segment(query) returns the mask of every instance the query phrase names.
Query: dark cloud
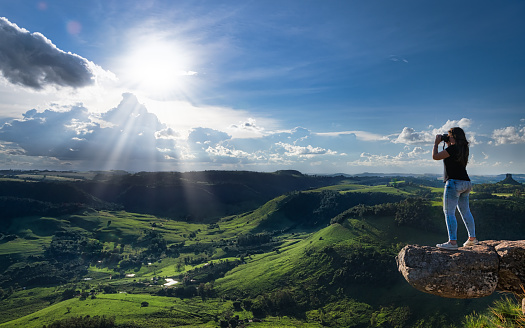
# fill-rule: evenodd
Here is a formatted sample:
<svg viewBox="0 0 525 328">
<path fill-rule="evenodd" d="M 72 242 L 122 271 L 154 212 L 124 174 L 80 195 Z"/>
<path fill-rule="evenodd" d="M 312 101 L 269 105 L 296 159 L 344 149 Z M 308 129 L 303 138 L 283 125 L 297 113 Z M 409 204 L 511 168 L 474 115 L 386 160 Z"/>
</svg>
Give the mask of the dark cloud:
<svg viewBox="0 0 525 328">
<path fill-rule="evenodd" d="M 79 105 L 73 107 L 67 111 L 47 110 L 40 112 L 33 109 L 28 111 L 23 115 L 23 119 L 13 120 L 4 124 L 0 129 L 0 141 L 9 142 L 15 144 L 23 150 L 25 156 L 38 156 L 51 157 L 63 161 L 84 161 L 91 162 L 95 167 L 102 166 L 106 163 L 121 163 L 120 167 L 125 167 L 127 162 L 137 161 L 152 162 L 165 161 L 166 155 L 159 151 L 159 140 L 163 142 L 161 146 L 165 148 L 170 140 L 156 138 L 156 132 L 166 128 L 158 120 L 154 114 L 148 113 L 144 106 L 138 102 L 135 96 L 126 93 L 122 102 L 95 121 L 86 108 Z M 177 155 L 171 151 L 168 156 L 173 159 Z M 170 142 L 169 146 L 173 147 L 174 143 Z"/>
<path fill-rule="evenodd" d="M 76 88 L 92 85 L 95 77 L 90 67 L 90 61 L 75 54 L 67 53 L 59 49 L 48 39 L 40 33 L 31 33 L 12 23 L 4 17 L 0 17 L 0 72 L 11 83 L 25 86 L 37 90 L 49 85 L 64 87 L 64 86 Z"/>
<path fill-rule="evenodd" d="M 49 110 L 39 113 L 35 109 L 25 112 L 23 120 L 14 120 L 4 124 L 0 130 L 0 140 L 16 143 L 30 156 L 45 156 L 61 158 L 70 158 L 69 154 L 80 146 L 85 139 L 97 125 L 90 121 L 88 111 L 80 106 L 76 106 L 65 112 Z"/>
</svg>

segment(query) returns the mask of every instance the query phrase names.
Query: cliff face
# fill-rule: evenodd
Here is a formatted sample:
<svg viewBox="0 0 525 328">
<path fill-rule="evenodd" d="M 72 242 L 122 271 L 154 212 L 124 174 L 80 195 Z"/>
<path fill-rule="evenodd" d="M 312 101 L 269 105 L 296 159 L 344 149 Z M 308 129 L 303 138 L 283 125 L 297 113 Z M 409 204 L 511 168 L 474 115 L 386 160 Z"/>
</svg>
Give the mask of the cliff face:
<svg viewBox="0 0 525 328">
<path fill-rule="evenodd" d="M 525 240 L 518 241 L 483 241 L 478 245 L 470 247 L 461 247 L 456 251 L 449 251 L 427 246 L 408 245 L 403 248 L 396 258 L 398 269 L 409 283 L 418 290 L 443 297 L 452 298 L 477 298 L 490 295 L 496 290 L 521 294 L 525 293 L 521 286 L 525 286 Z"/>
</svg>

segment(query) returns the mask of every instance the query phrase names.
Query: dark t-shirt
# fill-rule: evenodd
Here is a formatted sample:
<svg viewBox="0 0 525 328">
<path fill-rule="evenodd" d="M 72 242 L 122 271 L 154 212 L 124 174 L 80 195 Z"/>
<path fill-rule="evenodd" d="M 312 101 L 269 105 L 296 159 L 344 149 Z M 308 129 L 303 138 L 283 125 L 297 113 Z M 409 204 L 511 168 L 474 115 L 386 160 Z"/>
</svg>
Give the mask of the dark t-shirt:
<svg viewBox="0 0 525 328">
<path fill-rule="evenodd" d="M 451 145 L 445 149 L 450 156 L 444 159 L 444 183 L 450 179 L 462 180 L 471 181 L 468 175 L 465 167 L 457 160 L 458 156 L 458 149 L 455 145 Z"/>
</svg>

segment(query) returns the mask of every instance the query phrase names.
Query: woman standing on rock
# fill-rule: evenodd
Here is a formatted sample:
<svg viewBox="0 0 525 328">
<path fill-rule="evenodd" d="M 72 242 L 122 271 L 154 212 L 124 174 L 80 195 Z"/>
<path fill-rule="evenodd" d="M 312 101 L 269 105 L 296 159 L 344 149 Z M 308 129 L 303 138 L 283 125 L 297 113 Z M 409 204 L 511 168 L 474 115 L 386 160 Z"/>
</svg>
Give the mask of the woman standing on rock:
<svg viewBox="0 0 525 328">
<path fill-rule="evenodd" d="M 455 214 L 456 208 L 458 208 L 469 235 L 468 239 L 462 246 L 469 246 L 476 245 L 478 241 L 475 234 L 475 223 L 469 207 L 469 195 L 472 188 L 471 182 L 466 170 L 469 153 L 469 143 L 466 138 L 464 131 L 458 127 L 454 127 L 448 131 L 448 134 L 440 135 L 436 136 L 432 154 L 433 160 L 443 160 L 444 164 L 444 177 L 445 187 L 443 201 L 443 207 L 448 231 L 449 241 L 435 246 L 442 249 L 453 250 L 458 249 L 457 240 L 457 222 Z M 438 153 L 438 146 L 442 140 L 447 144 L 447 148 Z"/>
</svg>

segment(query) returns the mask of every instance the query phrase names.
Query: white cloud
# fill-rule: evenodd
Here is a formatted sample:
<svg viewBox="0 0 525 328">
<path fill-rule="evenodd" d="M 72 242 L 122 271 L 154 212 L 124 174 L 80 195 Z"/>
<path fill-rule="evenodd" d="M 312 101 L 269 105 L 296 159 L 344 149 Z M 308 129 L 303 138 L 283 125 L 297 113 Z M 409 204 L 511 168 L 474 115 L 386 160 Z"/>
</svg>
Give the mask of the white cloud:
<svg viewBox="0 0 525 328">
<path fill-rule="evenodd" d="M 249 118 L 245 121 L 237 123 L 239 124 L 234 124 L 230 125 L 229 130 L 238 138 L 255 138 L 264 136 L 266 132 L 264 128 L 257 125 L 256 119 L 252 118 Z"/>
<path fill-rule="evenodd" d="M 416 167 L 419 169 L 423 167 L 431 166 L 435 166 L 435 161 L 429 158 L 430 151 L 419 147 L 415 147 L 412 149 L 405 147 L 405 151 L 400 152 L 396 155 L 373 154 L 366 152 L 361 153 L 360 159 L 346 163 L 351 166 L 383 167 L 394 167 L 411 168 L 411 171 L 417 171 L 412 168 Z"/>
<path fill-rule="evenodd" d="M 267 131 L 259 127 L 255 119 L 249 119 L 238 124 L 233 128 L 253 131 L 253 138 L 233 138 L 231 134 L 221 130 L 207 127 L 193 127 L 188 131 L 178 130 L 163 123 L 131 94 L 124 94 L 119 105 L 105 112 L 99 113 L 91 113 L 83 105 L 67 106 L 57 105 L 42 111 L 34 109 L 25 112 L 20 119 L 7 120 L 0 128 L 0 142 L 4 142 L 0 150 L 5 158 L 10 157 L 31 166 L 29 159 L 50 158 L 48 162 L 60 167 L 66 164 L 72 169 L 84 168 L 93 169 L 103 169 L 152 170 L 169 164 L 205 168 L 210 166 L 255 164 L 262 165 L 291 165 L 299 163 L 311 164 L 310 160 L 315 157 L 322 161 L 325 156 L 337 155 L 341 158 L 341 153 L 319 144 L 330 144 L 332 139 L 314 134 L 310 130 L 298 127 L 288 131 Z M 347 137 L 355 138 L 352 134 Z"/>
<path fill-rule="evenodd" d="M 438 130 L 447 130 L 454 127 L 460 127 L 463 129 L 467 129 L 472 123 L 472 121 L 470 119 L 466 118 L 462 118 L 459 120 L 447 120 L 447 122 L 440 128 Z"/>
<path fill-rule="evenodd" d="M 525 143 L 525 127 L 521 128 L 517 128 L 513 126 L 509 126 L 501 129 L 497 129 L 493 131 L 492 135 L 495 145 L 512 144 L 518 144 Z"/>
<path fill-rule="evenodd" d="M 428 131 L 423 131 L 417 132 L 414 128 L 404 127 L 402 131 L 393 142 L 396 143 L 412 144 L 427 143 L 432 142 L 432 134 Z"/>
<path fill-rule="evenodd" d="M 400 134 L 396 138 L 391 141 L 397 143 L 401 143 L 409 145 L 416 144 L 428 144 L 433 143 L 437 134 L 443 134 L 447 132 L 450 128 L 456 127 L 460 127 L 465 130 L 472 124 L 471 120 L 467 118 L 463 118 L 459 120 L 449 120 L 439 128 L 434 128 L 430 125 L 427 130 L 421 131 L 417 131 L 413 128 L 408 127 L 404 127 Z M 468 131 L 464 131 L 466 132 L 468 140 L 469 138 L 472 145 L 474 140 L 472 135 L 469 135 Z"/>
<path fill-rule="evenodd" d="M 370 167 L 374 170 L 415 172 L 439 170 L 438 163 L 430 158 L 430 148 L 423 145 L 425 141 L 433 142 L 434 134 L 445 132 L 448 126 L 469 125 L 471 120 L 447 121 L 442 127 L 436 128 L 430 126 L 421 132 L 406 126 L 398 136 L 388 136 L 356 130 L 324 133 L 315 133 L 301 126 L 288 130 L 272 130 L 261 127 L 258 120 L 248 117 L 233 124 L 209 127 L 198 120 L 189 130 L 183 130 L 167 125 L 131 94 L 125 94 L 118 106 L 100 113 L 92 113 L 82 105 L 53 105 L 44 110 L 31 109 L 25 112 L 20 119 L 9 119 L 0 129 L 0 162 L 2 167 L 10 168 L 87 169 L 124 169 L 129 171 L 167 169 L 177 170 L 181 168 L 185 170 L 234 168 L 241 169 L 252 167 L 258 170 L 277 169 L 284 167 L 291 167 L 308 172 L 320 172 L 320 168 L 333 171 L 355 170 L 359 167 Z M 525 130 L 511 127 L 494 131 L 506 137 L 500 143 L 523 140 Z M 389 144 L 390 154 L 379 154 L 384 142 L 389 140 L 402 145 Z M 491 163 L 477 162 L 472 158 L 470 166 L 476 167 L 491 166 Z M 487 160 L 486 154 L 480 152 L 478 158 Z"/>
<path fill-rule="evenodd" d="M 420 156 L 421 155 L 427 154 L 431 152 L 428 150 L 426 150 L 421 147 L 414 147 L 414 149 L 408 153 L 407 154 L 409 158 L 415 158 Z"/>
<path fill-rule="evenodd" d="M 225 146 L 221 145 L 217 145 L 214 147 L 207 147 L 206 152 L 213 156 L 225 157 L 238 158 L 251 158 L 252 156 L 250 153 L 240 150 L 226 148 Z"/>
<path fill-rule="evenodd" d="M 166 128 L 156 132 L 154 136 L 158 139 L 177 139 L 181 137 L 181 134 L 173 129 L 169 127 Z"/>
<path fill-rule="evenodd" d="M 286 150 L 285 154 L 286 156 L 311 157 L 318 155 L 333 155 L 337 154 L 337 152 L 319 147 L 314 147 L 310 145 L 302 146 L 294 145 L 282 142 L 278 142 L 276 145 L 285 149 Z"/>
<path fill-rule="evenodd" d="M 408 59 L 407 61 L 405 58 L 395 55 L 391 55 L 389 58 L 390 61 L 395 62 L 399 62 L 408 63 Z"/>
<path fill-rule="evenodd" d="M 245 110 L 216 106 L 198 106 L 185 101 L 162 101 L 154 100 L 144 97 L 139 97 L 140 101 L 143 102 L 150 112 L 156 115 L 163 123 L 177 131 L 190 131 L 196 127 L 205 127 L 226 132 L 233 138 L 255 138 L 263 136 L 266 132 L 266 129 L 273 129 L 277 124 L 276 120 L 265 118 L 255 117 Z"/>
<path fill-rule="evenodd" d="M 334 137 L 336 137 L 346 135 L 354 135 L 358 140 L 367 141 L 385 141 L 389 140 L 389 137 L 387 136 L 382 135 L 365 131 L 354 130 L 352 131 L 328 132 L 316 133 L 315 134 L 319 136 Z"/>
<path fill-rule="evenodd" d="M 231 136 L 224 132 L 208 128 L 197 127 L 193 129 L 190 133 L 188 138 L 188 142 L 193 144 L 210 145 L 210 144 L 214 145 L 219 143 L 223 141 L 231 139 Z"/>
</svg>

